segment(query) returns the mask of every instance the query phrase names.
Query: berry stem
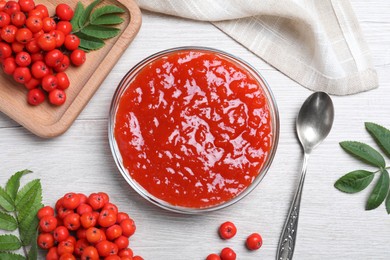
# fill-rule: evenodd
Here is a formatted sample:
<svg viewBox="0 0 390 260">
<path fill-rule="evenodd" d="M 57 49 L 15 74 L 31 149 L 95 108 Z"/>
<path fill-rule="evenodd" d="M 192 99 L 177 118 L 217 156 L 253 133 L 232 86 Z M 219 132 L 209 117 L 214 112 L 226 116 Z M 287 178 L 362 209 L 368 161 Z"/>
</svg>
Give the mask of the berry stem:
<svg viewBox="0 0 390 260">
<path fill-rule="evenodd" d="M 20 224 L 17 212 L 15 210 L 13 213 L 15 218 L 17 222 L 18 231 L 19 237 L 21 241 L 23 251 L 26 259 L 29 260 L 27 249 L 26 249 L 24 241 L 21 239 L 21 235 L 20 228 L 19 229 L 20 225 Z"/>
</svg>

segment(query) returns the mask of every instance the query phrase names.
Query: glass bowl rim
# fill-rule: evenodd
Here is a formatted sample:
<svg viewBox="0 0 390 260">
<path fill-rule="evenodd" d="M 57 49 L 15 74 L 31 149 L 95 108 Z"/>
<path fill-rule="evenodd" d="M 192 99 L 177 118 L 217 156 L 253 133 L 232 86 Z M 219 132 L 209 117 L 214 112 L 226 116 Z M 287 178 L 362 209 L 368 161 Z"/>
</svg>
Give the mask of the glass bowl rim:
<svg viewBox="0 0 390 260">
<path fill-rule="evenodd" d="M 257 187 L 268 171 L 275 156 L 279 140 L 280 125 L 279 118 L 279 113 L 276 101 L 272 91 L 265 79 L 252 65 L 240 58 L 229 53 L 214 48 L 197 46 L 185 46 L 166 49 L 155 53 L 143 59 L 131 68 L 123 77 L 119 83 L 114 93 L 111 103 L 108 120 L 108 136 L 111 153 L 118 168 L 122 176 L 133 189 L 146 200 L 159 207 L 172 212 L 188 214 L 197 214 L 214 211 L 231 206 L 245 197 Z M 255 178 L 253 182 L 236 196 L 228 200 L 212 206 L 203 208 L 196 208 L 177 206 L 171 204 L 152 195 L 132 178 L 123 164 L 122 158 L 114 136 L 114 131 L 116 115 L 116 111 L 119 105 L 120 98 L 127 89 L 131 81 L 138 72 L 151 62 L 165 55 L 182 51 L 204 51 L 218 54 L 236 63 L 241 66 L 255 78 L 260 84 L 266 96 L 272 120 L 273 145 L 268 156 L 259 173 Z"/>
</svg>

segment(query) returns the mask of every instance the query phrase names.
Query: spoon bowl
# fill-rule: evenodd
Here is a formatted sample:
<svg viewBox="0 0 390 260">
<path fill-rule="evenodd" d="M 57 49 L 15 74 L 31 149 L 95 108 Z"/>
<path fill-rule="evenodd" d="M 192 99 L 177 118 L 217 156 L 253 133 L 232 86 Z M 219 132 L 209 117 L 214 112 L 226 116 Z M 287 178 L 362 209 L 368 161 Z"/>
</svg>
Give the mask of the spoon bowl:
<svg viewBox="0 0 390 260">
<path fill-rule="evenodd" d="M 292 260 L 295 247 L 296 238 L 298 223 L 300 204 L 309 155 L 327 136 L 331 130 L 334 118 L 334 109 L 332 101 L 328 94 L 321 92 L 316 92 L 309 96 L 303 104 L 299 112 L 296 122 L 296 126 L 298 137 L 302 145 L 304 152 L 304 157 L 299 185 L 298 186 L 291 206 L 280 238 L 276 260 Z"/>
</svg>

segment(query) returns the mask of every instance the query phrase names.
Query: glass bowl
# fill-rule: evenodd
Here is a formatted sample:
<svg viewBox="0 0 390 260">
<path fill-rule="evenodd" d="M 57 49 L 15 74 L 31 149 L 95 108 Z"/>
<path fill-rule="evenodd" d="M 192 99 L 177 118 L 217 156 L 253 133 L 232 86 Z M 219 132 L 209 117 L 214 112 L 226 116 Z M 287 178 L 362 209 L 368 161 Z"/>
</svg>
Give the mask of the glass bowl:
<svg viewBox="0 0 390 260">
<path fill-rule="evenodd" d="M 134 190 L 148 201 L 162 208 L 175 212 L 189 214 L 194 214 L 212 211 L 224 208 L 237 202 L 247 195 L 261 182 L 268 170 L 272 162 L 277 148 L 279 135 L 279 116 L 276 102 L 270 88 L 262 76 L 250 65 L 239 58 L 222 51 L 216 49 L 201 47 L 194 47 L 182 47 L 165 50 L 152 55 L 143 60 L 136 65 L 124 76 L 114 94 L 112 101 L 109 115 L 108 130 L 108 134 L 111 151 L 116 164 L 123 177 Z M 189 51 L 202 52 L 216 55 L 232 62 L 244 69 L 247 73 L 251 75 L 261 87 L 266 98 L 271 120 L 272 145 L 268 155 L 260 171 L 251 184 L 248 186 L 236 196 L 219 204 L 203 207 L 186 207 L 174 205 L 155 196 L 150 193 L 131 177 L 123 162 L 122 156 L 115 137 L 115 131 L 116 116 L 121 98 L 130 84 L 138 74 L 142 70 L 153 62 L 172 54 L 183 52 L 184 51 Z"/>
</svg>

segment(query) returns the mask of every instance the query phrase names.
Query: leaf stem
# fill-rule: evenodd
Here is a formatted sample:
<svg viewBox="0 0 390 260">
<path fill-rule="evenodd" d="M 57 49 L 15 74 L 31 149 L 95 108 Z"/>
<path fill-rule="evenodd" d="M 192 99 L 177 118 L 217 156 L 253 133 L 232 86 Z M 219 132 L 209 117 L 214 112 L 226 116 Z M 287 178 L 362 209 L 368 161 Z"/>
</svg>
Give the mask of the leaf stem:
<svg viewBox="0 0 390 260">
<path fill-rule="evenodd" d="M 17 222 L 18 231 L 19 237 L 21 241 L 22 246 L 24 254 L 27 260 L 28 258 L 28 253 L 24 243 L 21 238 L 20 225 L 20 224 L 17 212 L 15 210 L 13 213 L 15 218 Z"/>
</svg>

